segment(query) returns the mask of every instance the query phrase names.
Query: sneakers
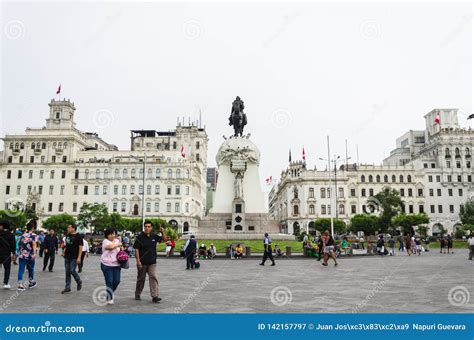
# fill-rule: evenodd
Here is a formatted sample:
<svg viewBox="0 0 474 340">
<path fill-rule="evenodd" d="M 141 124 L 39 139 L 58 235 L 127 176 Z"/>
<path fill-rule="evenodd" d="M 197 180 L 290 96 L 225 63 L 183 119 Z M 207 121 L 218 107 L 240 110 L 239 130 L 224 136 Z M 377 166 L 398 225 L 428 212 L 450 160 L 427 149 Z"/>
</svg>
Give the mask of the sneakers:
<svg viewBox="0 0 474 340">
<path fill-rule="evenodd" d="M 135 300 L 141 300 L 141 299 L 140 295 L 136 294 L 135 296 Z"/>
<path fill-rule="evenodd" d="M 34 281 L 29 283 L 27 288 L 31 289 L 37 286 L 37 283 Z"/>
<path fill-rule="evenodd" d="M 5 289 L 11 289 L 11 286 L 8 284 L 4 284 L 3 287 Z"/>
<path fill-rule="evenodd" d="M 65 288 L 62 292 L 61 290 L 61 294 L 63 294 L 71 292 L 71 289 L 69 288 Z"/>
<path fill-rule="evenodd" d="M 271 266 L 275 266 L 277 264 L 273 263 L 272 262 Z"/>
<path fill-rule="evenodd" d="M 112 305 L 114 304 L 114 300 L 112 299 L 110 300 L 109 301 L 108 299 L 107 304 Z"/>
<path fill-rule="evenodd" d="M 80 291 L 82 288 L 82 281 L 78 283 L 77 286 L 77 291 Z"/>
<path fill-rule="evenodd" d="M 21 284 L 20 284 L 17 289 L 19 291 L 25 291 L 25 287 Z"/>
<path fill-rule="evenodd" d="M 152 297 L 152 302 L 157 303 L 161 301 L 162 299 L 158 297 L 154 297 L 153 299 Z"/>
<path fill-rule="evenodd" d="M 264 266 L 264 263 L 260 263 L 259 265 Z"/>
</svg>

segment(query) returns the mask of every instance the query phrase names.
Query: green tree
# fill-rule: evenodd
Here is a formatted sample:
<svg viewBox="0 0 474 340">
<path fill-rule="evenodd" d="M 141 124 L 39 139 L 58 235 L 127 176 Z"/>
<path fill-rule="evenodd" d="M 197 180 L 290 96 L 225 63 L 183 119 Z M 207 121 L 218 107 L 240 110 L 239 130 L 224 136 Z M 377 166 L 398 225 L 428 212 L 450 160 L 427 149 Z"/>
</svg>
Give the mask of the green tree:
<svg viewBox="0 0 474 340">
<path fill-rule="evenodd" d="M 404 234 L 408 233 L 414 235 L 414 227 L 420 225 L 429 223 L 429 217 L 425 214 L 400 214 L 395 216 L 392 221 L 392 225 L 402 227 L 402 233 Z"/>
<path fill-rule="evenodd" d="M 78 223 L 84 228 L 92 228 L 96 231 L 101 231 L 107 228 L 110 221 L 110 217 L 108 213 L 107 208 L 105 204 L 101 204 L 93 203 L 95 204 L 84 203 L 77 218 Z"/>
<path fill-rule="evenodd" d="M 127 228 L 128 224 L 127 222 L 119 213 L 115 212 L 111 214 L 110 214 L 108 219 L 108 223 L 107 227 L 111 227 L 116 229 L 117 231 L 121 231 L 128 230 Z"/>
<path fill-rule="evenodd" d="M 22 211 L 18 210 L 0 210 L 0 220 L 7 221 L 8 221 L 12 230 L 16 228 L 23 228 L 27 222 L 27 218 L 26 214 Z"/>
<path fill-rule="evenodd" d="M 55 215 L 51 216 L 44 221 L 42 227 L 43 225 L 43 228 L 48 230 L 53 228 L 58 235 L 62 235 L 66 230 L 68 225 L 75 224 L 76 222 L 75 218 L 72 216 L 68 214 L 62 214 L 58 215 Z"/>
<path fill-rule="evenodd" d="M 365 214 L 357 214 L 352 217 L 350 223 L 350 230 L 354 233 L 356 233 L 360 231 L 363 231 L 365 235 L 371 235 L 376 233 L 378 222 L 378 217 L 373 215 Z"/>
<path fill-rule="evenodd" d="M 462 205 L 461 204 L 459 216 L 463 225 L 474 225 L 474 201 L 469 201 Z"/>
<path fill-rule="evenodd" d="M 315 228 L 319 233 L 323 233 L 326 231 L 331 231 L 331 225 L 330 218 L 319 218 L 314 221 L 315 227 Z M 343 220 L 334 218 L 333 221 L 334 230 L 335 234 L 342 234 L 346 232 L 347 227 L 344 221 Z"/>
<path fill-rule="evenodd" d="M 377 223 L 378 230 L 385 233 L 388 229 L 393 229 L 392 218 L 401 212 L 404 205 L 397 190 L 389 188 L 385 188 L 385 189 L 378 193 L 373 197 L 369 198 L 368 203 L 369 205 L 373 205 L 380 210 L 380 214 Z"/>
</svg>

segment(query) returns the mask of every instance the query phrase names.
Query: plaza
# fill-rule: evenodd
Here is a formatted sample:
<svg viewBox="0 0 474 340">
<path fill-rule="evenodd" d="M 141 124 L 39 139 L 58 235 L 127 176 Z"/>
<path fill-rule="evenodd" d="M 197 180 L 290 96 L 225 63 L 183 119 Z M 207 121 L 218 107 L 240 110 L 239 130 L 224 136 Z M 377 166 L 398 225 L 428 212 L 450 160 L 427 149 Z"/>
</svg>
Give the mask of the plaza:
<svg viewBox="0 0 474 340">
<path fill-rule="evenodd" d="M 99 256 L 92 255 L 86 258 L 82 274 L 83 288 L 78 293 L 73 281 L 73 292 L 65 295 L 59 294 L 64 287 L 64 268 L 62 260 L 59 256 L 53 272 L 42 272 L 40 263 L 43 258 L 38 258 L 36 271 L 37 287 L 24 291 L 16 291 L 17 266 L 13 266 L 10 280 L 12 290 L 0 290 L 1 313 L 470 313 L 474 312 L 473 268 L 474 262 L 467 260 L 467 249 L 456 249 L 454 254 L 441 254 L 435 250 L 418 256 L 409 256 L 399 251 L 394 257 L 365 256 L 361 257 L 341 258 L 337 268 L 330 262 L 328 267 L 322 267 L 317 260 L 299 257 L 277 260 L 276 267 L 258 265 L 260 259 L 256 257 L 239 260 L 224 259 L 202 260 L 200 270 L 185 270 L 185 260 L 178 258 L 157 258 L 161 302 L 157 304 L 151 302 L 147 281 L 140 301 L 134 301 L 136 274 L 135 259 L 131 259 L 129 270 L 122 270 L 122 279 L 116 294 L 114 305 L 105 305 L 102 299 L 105 291 Z"/>
</svg>

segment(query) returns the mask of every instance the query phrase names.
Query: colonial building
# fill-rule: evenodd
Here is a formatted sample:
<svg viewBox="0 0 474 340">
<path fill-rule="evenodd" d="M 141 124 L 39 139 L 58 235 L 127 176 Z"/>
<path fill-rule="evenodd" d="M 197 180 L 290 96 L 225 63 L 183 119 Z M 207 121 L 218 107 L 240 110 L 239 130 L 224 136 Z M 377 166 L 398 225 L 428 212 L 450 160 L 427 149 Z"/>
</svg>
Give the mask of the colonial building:
<svg viewBox="0 0 474 340">
<path fill-rule="evenodd" d="M 457 109 L 436 109 L 425 115 L 426 129 L 422 131 L 409 131 L 396 140 L 397 148 L 383 161 L 383 165 L 359 165 L 343 166 L 332 172 L 307 169 L 304 162 L 293 162 L 281 174 L 280 180 L 272 189 L 269 195 L 269 210 L 272 218 L 278 220 L 284 233 L 293 233 L 297 230 L 305 230 L 314 234 L 314 222 L 317 218 L 333 216 L 348 222 L 353 215 L 365 212 L 376 213 L 379 209 L 378 203 L 373 196 L 386 187 L 394 188 L 398 191 L 405 204 L 405 213 L 426 213 L 430 218 L 429 231 L 433 234 L 440 233 L 441 227 L 453 233 L 460 225 L 459 212 L 460 206 L 474 197 L 473 171 L 471 165 L 471 157 L 474 146 L 474 130 L 459 127 Z"/>
<path fill-rule="evenodd" d="M 163 132 L 152 130 L 131 130 L 131 150 L 120 150 L 115 146 L 104 141 L 95 133 L 84 132 L 77 129 L 74 122 L 75 106 L 70 100 L 53 101 L 49 103 L 50 111 L 44 127 L 35 129 L 27 128 L 25 134 L 17 135 L 8 135 L 4 137 L 4 150 L 0 155 L 0 207 L 7 209 L 27 205 L 33 208 L 42 220 L 51 215 L 65 213 L 77 215 L 84 203 L 105 203 L 110 212 L 117 212 L 126 217 L 140 217 L 143 209 L 147 217 L 160 217 L 179 227 L 182 232 L 189 232 L 196 229 L 199 221 L 204 215 L 206 204 L 207 134 L 204 129 L 194 122 L 187 125 L 179 123 L 175 130 Z"/>
</svg>

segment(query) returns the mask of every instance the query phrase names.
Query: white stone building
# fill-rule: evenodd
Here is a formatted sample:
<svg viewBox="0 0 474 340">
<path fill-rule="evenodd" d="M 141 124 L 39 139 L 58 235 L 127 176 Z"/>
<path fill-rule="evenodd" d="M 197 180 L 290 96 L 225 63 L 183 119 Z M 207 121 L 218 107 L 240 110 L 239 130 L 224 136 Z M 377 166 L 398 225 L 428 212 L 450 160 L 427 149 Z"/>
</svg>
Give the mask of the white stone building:
<svg viewBox="0 0 474 340">
<path fill-rule="evenodd" d="M 329 179 L 329 172 L 306 168 L 304 162 L 293 162 L 282 172 L 280 180 L 272 189 L 269 195 L 269 210 L 272 218 L 279 221 L 283 232 L 291 234 L 297 229 L 314 233 L 314 220 L 321 217 L 338 217 L 348 222 L 353 215 L 378 209 L 377 203 L 372 197 L 385 187 L 390 187 L 398 190 L 404 203 L 406 213 L 416 213 L 425 212 L 430 218 L 429 231 L 433 234 L 439 233 L 441 227 L 452 233 L 460 226 L 459 207 L 474 196 L 473 170 L 471 164 L 472 151 L 474 147 L 474 130 L 461 128 L 458 122 L 457 109 L 436 109 L 425 115 L 426 127 L 425 131 L 410 131 L 397 139 L 397 148 L 383 161 L 383 165 L 359 165 L 343 166 L 338 169 L 336 177 L 331 170 L 331 185 Z M 333 190 L 337 190 L 337 200 L 336 209 L 332 211 L 334 204 Z M 436 124 L 435 119 L 439 116 L 440 121 Z"/>
<path fill-rule="evenodd" d="M 152 130 L 132 130 L 130 150 L 120 150 L 104 141 L 95 133 L 83 132 L 75 128 L 74 117 L 75 109 L 74 104 L 68 100 L 50 101 L 50 111 L 45 127 L 34 129 L 27 128 L 25 134 L 17 135 L 8 135 L 4 137 L 4 149 L 0 156 L 0 207 L 7 209 L 19 204 L 28 204 L 35 209 L 42 220 L 54 214 L 67 213 L 77 216 L 83 203 L 106 203 L 110 212 L 117 212 L 126 217 L 140 217 L 142 209 L 142 192 L 146 193 L 144 209 L 146 217 L 160 217 L 178 226 L 182 232 L 190 232 L 196 229 L 199 221 L 204 215 L 206 204 L 207 134 L 204 129 L 199 127 L 197 123 L 186 125 L 179 123 L 175 130 L 164 132 Z"/>
</svg>

